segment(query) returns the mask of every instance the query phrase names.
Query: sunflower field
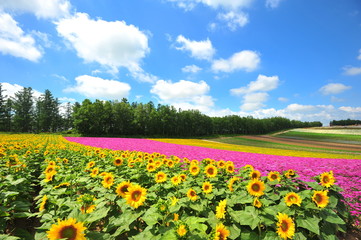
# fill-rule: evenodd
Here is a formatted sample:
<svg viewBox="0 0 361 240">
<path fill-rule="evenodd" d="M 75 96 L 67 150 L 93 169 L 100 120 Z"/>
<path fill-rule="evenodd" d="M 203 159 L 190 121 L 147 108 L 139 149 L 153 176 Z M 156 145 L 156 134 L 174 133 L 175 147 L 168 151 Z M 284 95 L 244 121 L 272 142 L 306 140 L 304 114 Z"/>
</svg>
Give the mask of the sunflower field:
<svg viewBox="0 0 361 240">
<path fill-rule="evenodd" d="M 206 158 L 199 160 L 156 152 L 151 152 L 128 150 L 113 150 L 88 146 L 68 141 L 61 136 L 49 135 L 1 135 L 0 146 L 0 239 L 66 239 L 71 240 L 94 239 L 200 239 L 337 239 L 356 221 L 350 212 L 349 198 L 345 198 L 342 188 L 338 186 L 338 175 L 332 169 L 316 175 L 310 180 L 301 179 L 296 170 L 268 171 L 257 169 L 256 165 L 247 164 L 240 166 L 235 161 Z"/>
</svg>

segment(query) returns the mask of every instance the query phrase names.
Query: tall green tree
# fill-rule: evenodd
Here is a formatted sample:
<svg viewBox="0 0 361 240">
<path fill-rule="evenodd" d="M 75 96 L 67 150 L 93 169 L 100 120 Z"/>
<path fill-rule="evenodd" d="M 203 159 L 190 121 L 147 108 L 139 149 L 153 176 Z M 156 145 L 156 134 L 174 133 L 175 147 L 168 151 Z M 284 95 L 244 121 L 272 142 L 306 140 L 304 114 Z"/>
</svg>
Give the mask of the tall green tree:
<svg viewBox="0 0 361 240">
<path fill-rule="evenodd" d="M 5 124 L 6 126 L 6 96 L 3 95 L 4 90 L 2 89 L 2 85 L 0 82 L 0 131 L 5 131 L 6 128 Z"/>
<path fill-rule="evenodd" d="M 32 88 L 30 87 L 24 87 L 23 89 L 16 93 L 15 92 L 15 96 L 13 100 L 13 104 L 14 114 L 13 119 L 14 127 L 14 131 L 19 132 L 28 132 L 32 131 L 33 123 L 33 95 Z"/>
</svg>

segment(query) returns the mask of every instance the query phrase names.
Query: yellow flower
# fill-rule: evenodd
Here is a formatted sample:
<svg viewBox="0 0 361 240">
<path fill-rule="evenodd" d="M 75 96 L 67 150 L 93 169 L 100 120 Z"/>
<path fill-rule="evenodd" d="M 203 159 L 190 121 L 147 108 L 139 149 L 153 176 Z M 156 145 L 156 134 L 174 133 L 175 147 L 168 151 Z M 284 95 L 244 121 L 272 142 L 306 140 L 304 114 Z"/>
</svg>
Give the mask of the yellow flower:
<svg viewBox="0 0 361 240">
<path fill-rule="evenodd" d="M 186 181 L 187 176 L 185 175 L 187 174 L 180 174 L 179 176 L 183 182 Z"/>
<path fill-rule="evenodd" d="M 234 164 L 233 163 L 229 164 L 231 163 L 227 163 L 226 166 L 226 171 L 229 173 L 233 173 L 235 170 Z"/>
<path fill-rule="evenodd" d="M 128 204 L 134 208 L 138 208 L 139 206 L 143 205 L 144 201 L 146 200 L 146 196 L 147 190 L 138 185 L 133 185 L 128 188 L 128 192 L 126 194 L 125 198 Z"/>
<path fill-rule="evenodd" d="M 154 163 L 148 163 L 146 168 L 148 172 L 152 172 L 156 170 L 156 164 Z"/>
<path fill-rule="evenodd" d="M 113 162 L 115 166 L 119 166 L 123 164 L 123 162 L 122 158 L 118 157 L 119 158 L 115 158 L 114 162 Z"/>
<path fill-rule="evenodd" d="M 94 161 L 90 161 L 87 165 L 87 167 L 85 168 L 89 169 L 94 167 L 95 166 L 95 162 Z"/>
<path fill-rule="evenodd" d="M 192 201 L 196 201 L 197 199 L 197 193 L 192 189 L 193 188 L 189 189 L 187 193 L 187 197 Z"/>
<path fill-rule="evenodd" d="M 171 178 L 171 180 L 172 184 L 176 186 L 180 184 L 181 182 L 181 178 L 179 176 L 175 176 Z"/>
<path fill-rule="evenodd" d="M 279 181 L 281 180 L 279 172 L 275 171 L 271 171 L 271 173 L 270 171 L 267 177 L 269 181 L 275 181 L 275 180 Z"/>
<path fill-rule="evenodd" d="M 200 169 L 198 165 L 192 164 L 191 164 L 189 168 L 190 173 L 195 176 L 196 175 L 199 173 Z"/>
<path fill-rule="evenodd" d="M 290 238 L 291 240 L 295 233 L 295 225 L 293 221 L 287 214 L 279 213 L 278 212 L 277 219 L 278 219 L 277 226 L 277 232 L 280 237 L 284 239 Z"/>
<path fill-rule="evenodd" d="M 82 222 L 76 222 L 76 219 L 72 218 L 69 218 L 69 219 L 61 221 L 62 220 L 58 220 L 58 223 L 52 225 L 49 231 L 47 231 L 47 236 L 49 240 L 67 239 L 68 240 L 86 240 L 84 232 L 85 229 L 86 231 L 86 227 L 84 227 Z"/>
<path fill-rule="evenodd" d="M 46 203 L 48 199 L 47 195 L 44 195 L 42 199 L 42 202 L 40 203 L 39 210 L 40 212 L 44 210 L 45 208 Z"/>
<path fill-rule="evenodd" d="M 182 236 L 186 235 L 187 231 L 186 225 L 182 224 L 177 228 L 177 233 L 180 237 L 184 237 Z"/>
<path fill-rule="evenodd" d="M 172 206 L 176 205 L 179 200 L 179 198 L 178 200 L 175 196 L 171 196 L 173 197 L 170 197 L 171 201 L 171 206 Z"/>
<path fill-rule="evenodd" d="M 225 199 L 221 201 L 220 201 L 217 207 L 216 208 L 216 217 L 219 219 L 224 219 L 225 217 L 226 210 L 227 200 Z"/>
<path fill-rule="evenodd" d="M 95 177 L 99 174 L 99 168 L 93 168 L 91 171 L 90 176 L 94 178 Z"/>
<path fill-rule="evenodd" d="M 221 224 L 217 224 L 216 227 L 215 235 L 214 240 L 226 240 L 229 235 L 230 235 L 230 231 L 222 224 L 224 223 L 219 223 Z"/>
<path fill-rule="evenodd" d="M 216 167 L 212 165 L 207 165 L 204 172 L 205 172 L 206 176 L 209 177 L 216 177 L 218 171 Z"/>
<path fill-rule="evenodd" d="M 80 209 L 83 214 L 86 213 L 90 213 L 94 211 L 96 207 L 95 205 L 82 205 Z"/>
<path fill-rule="evenodd" d="M 264 195 L 265 186 L 264 182 L 261 181 L 257 179 L 252 179 L 247 186 L 247 189 L 249 193 L 250 194 L 257 197 Z"/>
<path fill-rule="evenodd" d="M 207 194 L 212 192 L 212 187 L 213 187 L 211 183 L 209 182 L 204 182 L 202 186 L 202 188 L 203 192 Z"/>
<path fill-rule="evenodd" d="M 234 182 L 235 182 L 240 179 L 237 177 L 233 177 L 229 180 L 228 187 L 231 192 L 233 192 L 234 191 L 233 186 Z"/>
<path fill-rule="evenodd" d="M 66 182 L 62 183 L 58 185 L 53 187 L 53 189 L 56 189 L 64 186 L 68 186 L 71 184 L 69 182 Z"/>
<path fill-rule="evenodd" d="M 167 175 L 163 172 L 158 172 L 155 176 L 155 180 L 157 183 L 161 183 L 166 181 L 167 179 Z"/>
<path fill-rule="evenodd" d="M 314 191 L 314 193 L 312 197 L 312 199 L 316 204 L 318 207 L 323 208 L 327 206 L 329 202 L 328 191 Z"/>
<path fill-rule="evenodd" d="M 127 191 L 128 193 L 128 188 L 132 186 L 132 184 L 128 181 L 123 181 L 123 182 L 118 184 L 116 190 L 117 195 L 122 197 L 125 198 Z"/>
<path fill-rule="evenodd" d="M 107 173 L 104 177 L 102 183 L 102 184 L 104 188 L 108 188 L 109 189 L 114 183 L 114 178 L 112 173 Z"/>
<path fill-rule="evenodd" d="M 175 213 L 173 215 L 173 221 L 178 221 L 179 219 L 179 214 Z"/>
<path fill-rule="evenodd" d="M 253 206 L 258 207 L 256 208 L 260 208 L 262 206 L 262 202 L 256 197 L 253 202 Z"/>
<path fill-rule="evenodd" d="M 285 174 L 286 177 L 289 178 L 293 177 L 295 175 L 295 171 L 293 169 L 289 169 Z"/>
<path fill-rule="evenodd" d="M 217 167 L 220 168 L 225 168 L 226 164 L 227 163 L 223 160 L 219 160 L 217 163 Z"/>
<path fill-rule="evenodd" d="M 287 194 L 284 199 L 285 199 L 285 202 L 287 206 L 290 206 L 294 204 L 300 206 L 300 205 L 302 201 L 301 197 L 298 194 L 294 192 L 291 192 Z"/>
<path fill-rule="evenodd" d="M 168 167 L 173 168 L 174 166 L 174 161 L 170 160 L 168 160 L 167 165 Z"/>
<path fill-rule="evenodd" d="M 246 171 L 247 170 L 253 171 L 254 169 L 254 167 L 252 165 L 248 164 L 243 167 Z"/>
<path fill-rule="evenodd" d="M 335 179 L 333 175 L 333 171 L 329 171 L 331 172 L 326 172 L 322 173 L 320 177 L 320 181 L 321 185 L 328 188 L 332 186 L 333 184 L 334 186 L 335 180 Z"/>
<path fill-rule="evenodd" d="M 257 170 L 254 170 L 250 172 L 249 177 L 252 179 L 257 179 L 261 177 L 261 173 Z"/>
</svg>

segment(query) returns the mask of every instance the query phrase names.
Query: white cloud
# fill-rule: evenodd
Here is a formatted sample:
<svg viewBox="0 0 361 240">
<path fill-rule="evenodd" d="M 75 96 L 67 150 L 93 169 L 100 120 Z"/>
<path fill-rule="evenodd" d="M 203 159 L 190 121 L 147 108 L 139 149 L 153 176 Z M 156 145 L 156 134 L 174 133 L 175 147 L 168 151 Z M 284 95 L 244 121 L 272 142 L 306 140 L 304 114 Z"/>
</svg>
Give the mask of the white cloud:
<svg viewBox="0 0 361 240">
<path fill-rule="evenodd" d="M 193 41 L 186 38 L 182 35 L 179 35 L 176 40 L 176 42 L 180 44 L 181 46 L 175 48 L 178 50 L 190 52 L 192 57 L 203 60 L 211 60 L 214 54 L 215 54 L 215 50 L 212 45 L 211 41 L 209 39 L 202 41 Z"/>
<path fill-rule="evenodd" d="M 277 88 L 279 83 L 279 79 L 278 76 L 274 76 L 268 77 L 264 75 L 258 75 L 258 77 L 256 81 L 252 81 L 245 87 L 238 88 L 236 89 L 232 89 L 230 90 L 233 95 L 239 95 L 254 92 L 265 92 L 273 90 Z"/>
<path fill-rule="evenodd" d="M 201 3 L 205 5 L 215 9 L 219 8 L 235 10 L 242 8 L 249 7 L 254 0 L 167 0 L 167 1 L 176 3 L 179 7 L 183 8 L 186 10 L 191 10 L 199 3 Z"/>
<path fill-rule="evenodd" d="M 289 101 L 288 100 L 288 99 L 284 97 L 280 97 L 279 96 L 278 101 L 285 102 Z"/>
<path fill-rule="evenodd" d="M 112 100 L 125 98 L 128 96 L 131 89 L 130 85 L 126 83 L 113 80 L 109 80 L 91 76 L 87 75 L 82 75 L 77 77 L 76 78 L 76 85 L 68 88 L 64 89 L 64 92 L 74 92 L 78 93 L 87 97 L 95 98 L 106 99 Z"/>
<path fill-rule="evenodd" d="M 361 48 L 359 51 L 359 54 L 357 58 L 359 60 L 361 60 Z"/>
<path fill-rule="evenodd" d="M 76 102 L 76 99 L 72 98 L 64 97 L 60 97 L 62 98 L 58 98 L 59 101 L 65 103 L 69 102 L 72 103 Z"/>
<path fill-rule="evenodd" d="M 266 7 L 273 8 L 277 8 L 282 0 L 266 0 Z"/>
<path fill-rule="evenodd" d="M 323 95 L 338 94 L 339 94 L 347 90 L 352 88 L 351 86 L 347 86 L 343 84 L 339 83 L 330 83 L 320 88 L 319 90 Z"/>
<path fill-rule="evenodd" d="M 357 75 L 361 74 L 361 67 L 354 67 L 350 66 L 346 66 L 342 69 L 344 70 L 344 74 L 347 75 Z"/>
<path fill-rule="evenodd" d="M 16 84 L 11 84 L 6 82 L 2 82 L 2 90 L 4 90 L 3 95 L 4 96 L 11 97 L 15 97 L 15 93 L 16 93 L 23 90 L 24 87 L 20 85 Z M 42 94 L 42 93 L 34 89 L 32 89 L 33 97 L 36 98 L 40 97 Z"/>
<path fill-rule="evenodd" d="M 38 18 L 51 19 L 63 17 L 68 16 L 71 6 L 70 2 L 67 0 L 10 0 L 0 0 L 0 10 L 19 12 L 26 12 L 33 13 Z"/>
<path fill-rule="evenodd" d="M 208 111 L 210 108 L 214 106 L 214 100 L 211 96 L 207 95 L 210 89 L 209 85 L 204 81 L 200 81 L 199 83 L 183 80 L 176 82 L 162 80 L 158 80 L 153 86 L 150 92 L 153 94 L 157 95 L 162 103 L 166 104 L 170 104 L 177 108 L 180 108 L 184 110 L 189 109 L 198 109 L 204 112 Z"/>
<path fill-rule="evenodd" d="M 0 52 L 17 57 L 23 58 L 32 61 L 36 62 L 42 57 L 42 53 L 40 49 L 36 45 L 36 43 L 34 39 L 31 35 L 25 34 L 23 30 L 19 27 L 17 22 L 7 13 L 0 13 Z"/>
<path fill-rule="evenodd" d="M 286 110 L 289 112 L 309 112 L 314 110 L 315 108 L 315 106 L 311 105 L 304 105 L 293 103 L 295 104 L 291 104 L 286 107 Z"/>
<path fill-rule="evenodd" d="M 248 15 L 242 12 L 237 12 L 231 11 L 227 13 L 221 13 L 217 15 L 217 18 L 222 21 L 226 22 L 227 25 L 229 29 L 233 31 L 237 30 L 238 27 L 242 27 L 246 25 L 249 22 Z"/>
<path fill-rule="evenodd" d="M 353 107 L 343 106 L 338 108 L 340 109 L 340 110 L 351 113 L 361 113 L 361 107 Z"/>
<path fill-rule="evenodd" d="M 59 34 L 68 41 L 69 41 L 77 52 L 78 56 L 88 62 L 95 62 L 110 67 L 116 72 L 118 67 L 125 67 L 132 71 L 142 71 L 139 65 L 141 61 L 146 55 L 150 51 L 148 47 L 148 39 L 146 35 L 136 27 L 133 25 L 128 25 L 123 21 L 118 21 L 110 22 L 99 19 L 95 20 L 90 19 L 86 13 L 78 13 L 70 18 L 58 20 L 56 28 Z"/>
<path fill-rule="evenodd" d="M 220 59 L 213 61 L 212 68 L 213 72 L 233 72 L 237 70 L 243 70 L 247 72 L 250 72 L 255 70 L 259 67 L 260 61 L 260 57 L 258 53 L 253 51 L 248 50 L 244 50 L 234 54 L 228 59 Z"/>
<path fill-rule="evenodd" d="M 247 93 L 243 98 L 243 103 L 240 108 L 241 108 L 242 111 L 253 111 L 261 108 L 265 106 L 264 103 L 265 102 L 267 101 L 269 96 L 267 93 L 263 92 L 259 92 L 255 93 Z"/>
<path fill-rule="evenodd" d="M 183 73 L 184 72 L 191 73 L 196 73 L 202 70 L 203 69 L 195 65 L 188 65 L 182 68 Z"/>
</svg>

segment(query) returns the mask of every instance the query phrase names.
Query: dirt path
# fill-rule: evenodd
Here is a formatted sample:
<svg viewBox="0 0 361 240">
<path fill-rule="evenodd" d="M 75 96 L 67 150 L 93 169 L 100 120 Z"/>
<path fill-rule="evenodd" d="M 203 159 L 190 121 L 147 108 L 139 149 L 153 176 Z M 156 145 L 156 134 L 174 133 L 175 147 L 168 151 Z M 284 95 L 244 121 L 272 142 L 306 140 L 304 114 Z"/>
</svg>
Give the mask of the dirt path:
<svg viewBox="0 0 361 240">
<path fill-rule="evenodd" d="M 328 142 L 322 142 L 318 141 L 306 140 L 286 138 L 281 138 L 268 135 L 260 135 L 258 136 L 239 136 L 242 138 L 257 140 L 267 141 L 269 142 L 285 144 L 302 146 L 309 147 L 332 149 L 344 150 L 353 151 L 361 151 L 361 145 L 351 144 L 338 143 Z"/>
</svg>

